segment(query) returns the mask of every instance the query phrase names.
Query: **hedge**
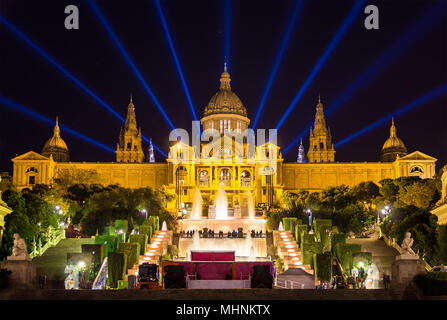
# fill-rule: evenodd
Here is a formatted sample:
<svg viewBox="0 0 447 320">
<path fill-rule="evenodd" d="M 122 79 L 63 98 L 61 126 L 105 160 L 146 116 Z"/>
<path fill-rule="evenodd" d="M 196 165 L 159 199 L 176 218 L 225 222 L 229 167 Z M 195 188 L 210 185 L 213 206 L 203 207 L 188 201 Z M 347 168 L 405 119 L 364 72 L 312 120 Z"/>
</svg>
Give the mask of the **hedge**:
<svg viewBox="0 0 447 320">
<path fill-rule="evenodd" d="M 321 251 L 321 247 L 319 243 L 315 241 L 315 235 L 311 235 L 304 231 L 301 235 L 301 256 L 303 264 L 307 264 L 312 266 L 313 268 L 313 255 L 316 254 L 322 253 Z"/>
<path fill-rule="evenodd" d="M 116 230 L 114 226 L 106 226 L 103 231 L 103 235 L 108 235 L 113 236 L 117 235 Z"/>
<path fill-rule="evenodd" d="M 118 239 L 121 237 L 110 235 L 101 235 L 95 237 L 95 244 L 103 244 L 105 248 L 105 256 L 109 256 L 107 255 L 111 252 L 115 252 L 117 247 Z"/>
<path fill-rule="evenodd" d="M 140 244 L 138 243 L 123 243 L 123 242 L 119 244 L 119 247 L 118 252 L 123 253 L 126 255 L 127 259 L 127 268 L 132 268 L 134 265 L 139 263 L 140 251 Z"/>
<path fill-rule="evenodd" d="M 295 226 L 302 223 L 301 219 L 297 219 L 296 217 L 286 217 L 288 218 L 283 218 L 283 227 L 285 231 L 290 231 L 292 234 L 295 230 Z"/>
<path fill-rule="evenodd" d="M 328 229 L 331 230 L 332 226 L 332 220 L 330 219 L 314 219 L 313 222 L 313 226 L 315 233 L 317 237 L 317 240 L 321 242 L 320 232 L 321 233 L 323 229 L 324 230 Z"/>
<path fill-rule="evenodd" d="M 140 255 L 144 255 L 146 251 L 147 247 L 148 239 L 147 235 L 143 234 L 131 234 L 129 237 L 129 243 L 139 243 L 140 247 Z"/>
<path fill-rule="evenodd" d="M 329 281 L 329 283 L 332 279 L 332 254 L 329 252 L 325 252 L 327 253 L 315 254 L 313 255 L 314 267 L 315 276 L 315 280 L 320 281 Z"/>
<path fill-rule="evenodd" d="M 115 230 L 118 234 L 118 230 L 123 230 L 123 233 L 124 231 L 127 236 L 128 232 L 128 221 L 126 220 L 115 220 L 115 225 L 114 223 L 115 229 Z M 125 239 L 124 240 L 125 242 Z"/>
<path fill-rule="evenodd" d="M 337 243 L 335 247 L 335 254 L 342 266 L 345 273 L 345 274 L 349 275 L 351 274 L 351 270 L 353 266 L 353 255 L 354 253 L 361 252 L 361 245 L 357 244 L 349 244 Z"/>
<path fill-rule="evenodd" d="M 352 254 L 352 265 L 355 267 L 360 268 L 359 263 L 362 262 L 364 263 L 364 268 L 368 267 L 367 266 L 372 264 L 372 253 L 370 252 L 357 252 Z"/>
<path fill-rule="evenodd" d="M 425 274 L 421 274 L 415 277 L 415 282 L 427 296 L 447 296 L 447 272 L 433 271 L 435 272 L 428 272 Z"/>
<path fill-rule="evenodd" d="M 317 238 L 321 244 L 322 247 L 325 252 L 331 252 L 331 244 L 332 240 L 330 234 L 331 229 L 327 227 L 329 226 L 323 225 L 321 225 L 316 233 L 317 234 L 318 234 Z"/>
<path fill-rule="evenodd" d="M 119 253 L 111 252 L 108 257 L 108 273 L 107 280 L 108 286 L 112 288 L 116 288 L 119 280 L 124 280 L 127 268 L 127 256 L 123 253 Z"/>
<path fill-rule="evenodd" d="M 118 288 L 116 288 L 121 290 L 123 289 L 127 289 L 128 285 L 128 282 L 125 280 L 118 280 Z"/>
<path fill-rule="evenodd" d="M 143 224 L 143 225 L 139 227 L 139 234 L 143 234 L 147 235 L 148 239 L 148 243 L 150 243 L 152 238 L 153 233 L 153 229 L 152 226 Z"/>
<path fill-rule="evenodd" d="M 346 238 L 347 238 L 345 233 L 338 233 L 334 234 L 333 232 L 331 239 L 332 245 L 332 252 L 335 256 L 335 248 L 338 243 L 345 244 L 346 244 Z"/>
<path fill-rule="evenodd" d="M 160 230 L 159 219 L 159 217 L 157 216 L 149 216 L 148 220 L 147 220 L 144 222 L 148 221 L 148 223 L 151 227 L 152 226 L 153 233 L 154 233 L 159 230 Z M 145 223 L 144 223 L 145 225 L 147 224 Z"/>
<path fill-rule="evenodd" d="M 299 224 L 295 226 L 295 237 L 296 241 L 300 247 L 301 241 L 301 236 L 302 232 L 308 232 L 308 226 L 304 224 Z"/>
</svg>

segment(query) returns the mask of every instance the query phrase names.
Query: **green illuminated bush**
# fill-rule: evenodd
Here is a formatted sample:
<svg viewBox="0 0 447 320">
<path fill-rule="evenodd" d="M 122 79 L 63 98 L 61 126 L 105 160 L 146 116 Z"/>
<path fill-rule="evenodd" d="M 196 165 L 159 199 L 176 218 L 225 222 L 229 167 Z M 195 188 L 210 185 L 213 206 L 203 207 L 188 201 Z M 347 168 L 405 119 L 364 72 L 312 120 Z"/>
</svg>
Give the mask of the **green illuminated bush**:
<svg viewBox="0 0 447 320">
<path fill-rule="evenodd" d="M 148 239 L 148 243 L 150 243 L 152 238 L 153 233 L 153 229 L 152 226 L 143 224 L 143 225 L 139 227 L 139 234 L 143 234 L 147 235 Z"/>
<path fill-rule="evenodd" d="M 372 264 L 372 256 L 371 252 L 356 252 L 352 254 L 352 258 L 353 260 L 352 265 L 357 268 L 360 268 L 360 262 L 363 262 L 363 268 L 366 268 L 367 266 Z"/>
<path fill-rule="evenodd" d="M 301 236 L 302 232 L 307 232 L 308 230 L 308 226 L 304 224 L 299 224 L 295 226 L 295 238 L 299 246 L 300 246 L 301 242 Z"/>
<path fill-rule="evenodd" d="M 313 257 L 313 261 L 315 275 L 315 279 L 318 281 L 331 281 L 332 279 L 332 255 L 329 251 L 321 254 L 314 254 Z"/>
<path fill-rule="evenodd" d="M 127 289 L 128 283 L 126 280 L 118 280 L 118 288 L 116 288 L 120 290 Z"/>
<path fill-rule="evenodd" d="M 290 231 L 293 235 L 293 233 L 295 230 L 295 226 L 302 223 L 302 221 L 301 220 L 296 218 L 297 217 L 286 217 L 282 219 L 283 223 L 283 227 L 285 231 Z"/>
<path fill-rule="evenodd" d="M 152 226 L 153 233 L 154 233 L 159 230 L 160 230 L 159 219 L 159 217 L 157 216 L 149 216 L 148 221 L 149 221 L 149 225 Z"/>
<path fill-rule="evenodd" d="M 119 253 L 123 253 L 126 255 L 127 263 L 127 268 L 132 268 L 134 265 L 139 263 L 140 249 L 140 244 L 138 243 L 123 243 L 123 242 L 119 244 L 119 248 L 118 251 Z"/>
<path fill-rule="evenodd" d="M 128 221 L 126 220 L 115 220 L 115 225 L 114 223 L 115 229 L 115 231 L 118 232 L 118 230 L 122 230 L 127 236 L 128 232 Z"/>
<path fill-rule="evenodd" d="M 335 248 L 338 243 L 345 244 L 346 244 L 346 234 L 342 233 L 335 233 L 337 234 L 332 234 L 332 252 L 335 256 Z"/>
<path fill-rule="evenodd" d="M 146 251 L 147 245 L 148 236 L 144 234 L 131 234 L 129 237 L 129 243 L 139 243 L 140 247 L 139 255 L 144 255 Z"/>
<path fill-rule="evenodd" d="M 118 238 L 117 236 L 109 235 L 101 235 L 95 237 L 95 244 L 103 244 L 105 249 L 105 256 L 109 256 L 107 255 L 111 252 L 115 252 L 116 251 Z"/>
<path fill-rule="evenodd" d="M 112 288 L 116 288 L 119 280 L 124 280 L 127 268 L 127 256 L 123 253 L 117 253 L 111 252 L 108 257 L 108 273 L 107 280 L 108 286 Z"/>
<path fill-rule="evenodd" d="M 343 268 L 343 270 L 345 274 L 350 275 L 352 267 L 353 267 L 353 254 L 356 253 L 361 252 L 361 245 L 357 244 L 351 244 L 337 243 L 335 247 L 335 254 Z"/>
<path fill-rule="evenodd" d="M 303 264 L 307 264 L 313 266 L 313 255 L 316 254 L 322 253 L 321 246 L 318 242 L 315 241 L 315 235 L 311 235 L 306 232 L 303 232 L 301 236 L 302 236 L 301 241 L 301 256 Z"/>
</svg>

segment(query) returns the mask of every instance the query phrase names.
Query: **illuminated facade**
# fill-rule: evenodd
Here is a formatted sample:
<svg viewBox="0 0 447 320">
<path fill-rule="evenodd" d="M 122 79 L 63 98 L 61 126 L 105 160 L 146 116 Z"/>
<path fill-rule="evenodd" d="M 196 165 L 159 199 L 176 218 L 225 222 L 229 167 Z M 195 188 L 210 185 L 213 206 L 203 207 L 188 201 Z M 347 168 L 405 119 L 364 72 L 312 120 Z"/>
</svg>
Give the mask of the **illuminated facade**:
<svg viewBox="0 0 447 320">
<path fill-rule="evenodd" d="M 242 216 L 248 215 L 248 203 L 252 198 L 256 206 L 262 204 L 270 205 L 280 200 L 284 191 L 297 191 L 302 190 L 317 191 L 327 187 L 343 184 L 353 186 L 361 182 L 370 180 L 376 183 L 383 179 L 414 175 L 430 179 L 435 173 L 435 165 L 436 159 L 417 151 L 408 154 L 402 151 L 403 142 L 397 136 L 393 120 L 389 137 L 382 150 L 382 162 L 345 163 L 335 162 L 335 151 L 330 130 L 326 124 L 322 103 L 319 99 L 316 109 L 315 123 L 310 133 L 309 147 L 306 162 L 304 155 L 304 147 L 300 146 L 301 154 L 298 162 L 284 163 L 278 146 L 268 143 L 251 147 L 246 138 L 240 139 L 234 138 L 249 128 L 250 120 L 247 115 L 247 111 L 239 97 L 231 89 L 230 76 L 225 67 L 221 77 L 219 90 L 211 99 L 206 107 L 200 123 L 203 129 L 213 133 L 203 137 L 198 149 L 186 141 L 179 141 L 171 146 L 168 159 L 162 163 L 152 162 L 150 151 L 145 163 L 141 137 L 141 130 L 137 129 L 135 107 L 131 99 L 128 109 L 125 127 L 121 131 L 116 152 L 116 162 L 106 163 L 94 163 L 59 161 L 54 153 L 48 152 L 41 154 L 31 151 L 12 159 L 14 164 L 13 181 L 18 190 L 37 184 L 53 184 L 59 179 L 71 177 L 73 183 L 119 184 L 123 187 L 129 188 L 150 187 L 154 188 L 165 187 L 168 192 L 176 195 L 175 200 L 168 204 L 168 210 L 175 211 L 191 205 L 195 189 L 199 189 L 206 205 L 214 202 L 219 186 L 223 186 L 228 197 L 229 207 L 240 205 Z M 273 158 L 276 169 L 272 167 Z M 55 128 L 55 135 L 60 131 Z"/>
</svg>

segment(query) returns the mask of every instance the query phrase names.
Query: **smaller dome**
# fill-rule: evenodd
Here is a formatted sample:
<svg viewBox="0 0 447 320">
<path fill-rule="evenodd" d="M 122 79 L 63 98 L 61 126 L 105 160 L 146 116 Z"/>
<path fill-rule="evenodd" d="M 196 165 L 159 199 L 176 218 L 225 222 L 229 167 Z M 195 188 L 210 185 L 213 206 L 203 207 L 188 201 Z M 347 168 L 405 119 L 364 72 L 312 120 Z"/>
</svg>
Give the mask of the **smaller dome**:
<svg viewBox="0 0 447 320">
<path fill-rule="evenodd" d="M 390 148 L 397 148 L 395 147 L 401 148 L 405 150 L 404 152 L 406 152 L 406 148 L 405 145 L 401 139 L 397 137 L 397 132 L 396 128 L 394 124 L 394 117 L 392 120 L 392 125 L 390 129 L 390 136 L 385 142 L 382 148 L 382 150 Z"/>
<path fill-rule="evenodd" d="M 60 129 L 58 125 L 58 118 L 56 118 L 56 123 L 54 129 L 54 133 L 52 137 L 46 142 L 42 150 L 42 155 L 49 157 L 52 155 L 54 160 L 58 162 L 69 162 L 69 153 L 68 148 L 65 142 L 60 135 Z"/>
</svg>

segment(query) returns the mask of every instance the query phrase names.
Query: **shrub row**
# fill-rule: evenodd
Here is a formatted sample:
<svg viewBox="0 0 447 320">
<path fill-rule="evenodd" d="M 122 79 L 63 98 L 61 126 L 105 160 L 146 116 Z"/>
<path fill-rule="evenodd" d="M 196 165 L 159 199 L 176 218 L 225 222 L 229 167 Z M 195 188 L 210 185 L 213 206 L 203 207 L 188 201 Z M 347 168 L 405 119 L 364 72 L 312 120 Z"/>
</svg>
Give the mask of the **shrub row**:
<svg viewBox="0 0 447 320">
<path fill-rule="evenodd" d="M 303 264 L 307 264 L 312 266 L 313 268 L 313 255 L 316 254 L 322 253 L 321 250 L 321 246 L 315 239 L 315 235 L 311 235 L 306 232 L 302 232 L 301 237 L 301 256 Z"/>
<path fill-rule="evenodd" d="M 285 231 L 289 231 L 293 234 L 295 230 L 296 225 L 302 224 L 302 220 L 295 217 L 286 217 L 288 218 L 283 218 L 283 227 Z"/>
<path fill-rule="evenodd" d="M 299 246 L 301 246 L 301 234 L 304 232 L 308 233 L 308 226 L 304 224 L 299 224 L 295 226 L 295 238 Z"/>
<path fill-rule="evenodd" d="M 326 252 L 324 253 L 318 254 L 314 254 L 313 257 L 313 263 L 314 267 L 315 279 L 317 281 L 329 281 L 329 283 L 332 279 L 332 256 L 331 252 Z"/>
<path fill-rule="evenodd" d="M 425 274 L 417 276 L 415 280 L 416 283 L 427 296 L 447 296 L 447 272 L 433 271 L 435 272 L 429 272 Z"/>
<path fill-rule="evenodd" d="M 138 243 L 123 243 L 123 242 L 119 244 L 119 247 L 118 252 L 120 253 L 124 253 L 126 256 L 127 264 L 127 268 L 132 268 L 134 265 L 139 263 L 140 251 L 140 244 Z"/>
<path fill-rule="evenodd" d="M 123 253 L 117 253 L 111 252 L 108 257 L 108 277 L 107 282 L 109 287 L 116 288 L 119 280 L 124 280 L 127 268 L 127 256 Z"/>
<path fill-rule="evenodd" d="M 129 243 L 138 243 L 140 251 L 139 252 L 140 255 L 144 255 L 146 251 L 148 240 L 148 239 L 147 235 L 143 234 L 131 234 L 129 237 Z"/>
</svg>

